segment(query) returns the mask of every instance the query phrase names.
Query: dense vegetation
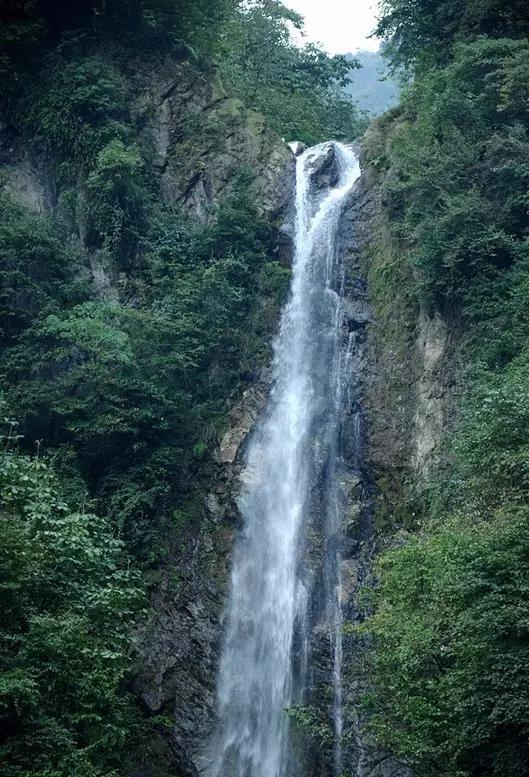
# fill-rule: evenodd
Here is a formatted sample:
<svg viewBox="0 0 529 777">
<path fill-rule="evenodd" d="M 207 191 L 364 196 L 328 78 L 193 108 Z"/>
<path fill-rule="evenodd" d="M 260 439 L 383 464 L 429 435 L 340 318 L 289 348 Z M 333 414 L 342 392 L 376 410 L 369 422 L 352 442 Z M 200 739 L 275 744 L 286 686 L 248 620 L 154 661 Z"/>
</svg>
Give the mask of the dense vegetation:
<svg viewBox="0 0 529 777">
<path fill-rule="evenodd" d="M 2 420 L 0 479 L 2 542 L 0 546 L 0 601 L 3 625 L 0 634 L 0 756 L 4 775 L 89 775 L 102 772 L 108 775 L 120 765 L 119 755 L 136 717 L 131 701 L 120 692 L 120 686 L 133 657 L 130 645 L 130 620 L 138 614 L 144 594 L 138 572 L 130 568 L 124 543 L 115 538 L 110 524 L 80 504 L 72 507 L 64 500 L 59 479 L 51 466 L 39 455 L 29 456 L 17 452 L 17 425 L 7 417 Z"/>
<path fill-rule="evenodd" d="M 313 43 L 300 48 L 291 41 L 290 26 L 302 30 L 302 18 L 277 2 L 252 3 L 236 17 L 235 23 L 227 25 L 221 69 L 231 92 L 240 96 L 246 103 L 267 115 L 273 128 L 287 139 L 298 139 L 310 145 L 325 139 L 349 140 L 357 136 L 366 125 L 366 120 L 355 108 L 346 91 L 354 70 L 359 64 L 356 59 L 339 56 L 330 57 Z"/>
<path fill-rule="evenodd" d="M 351 60 L 361 65 L 350 72 L 350 83 L 346 86 L 346 90 L 362 109 L 366 110 L 373 118 L 382 114 L 397 104 L 400 88 L 399 79 L 392 74 L 388 72 L 388 64 L 380 50 L 372 51 L 357 51 L 355 55 L 350 54 L 346 55 L 347 61 Z"/>
<path fill-rule="evenodd" d="M 384 553 L 379 564 L 380 586 L 374 595 L 375 612 L 365 628 L 374 636 L 374 669 L 376 685 L 368 701 L 377 738 L 408 760 L 417 774 L 473 777 L 526 775 L 529 769 L 529 685 L 528 680 L 529 490 L 529 335 L 527 311 L 529 304 L 529 112 L 529 16 L 526 3 L 412 3 L 388 0 L 378 31 L 390 36 L 395 65 L 406 64 L 414 77 L 398 110 L 382 122 L 386 146 L 372 151 L 372 161 L 384 176 L 384 217 L 398 250 L 390 272 L 394 282 L 406 285 L 417 306 L 442 313 L 460 333 L 458 356 L 460 371 L 456 427 L 445 458 L 444 467 L 415 493 L 407 525 L 416 527 L 412 537 L 401 537 L 397 548 Z"/>
<path fill-rule="evenodd" d="M 242 4 L 234 0 L 7 0 L 0 7 L 0 98 L 2 106 L 2 162 L 17 148 L 37 160 L 53 191 L 53 213 L 33 212 L 12 197 L 0 179 L 0 385 L 7 433 L 1 440 L 0 479 L 2 537 L 0 566 L 1 646 L 0 705 L 0 759 L 5 777 L 111 777 L 140 743 L 148 727 L 126 687 L 134 655 L 130 642 L 149 586 L 187 531 L 197 531 L 205 516 L 201 489 L 231 402 L 258 373 L 266 358 L 289 273 L 276 259 L 274 229 L 258 212 L 251 171 L 242 169 L 204 224 L 196 224 L 184 210 L 166 202 L 159 186 L 153 146 L 145 127 L 151 117 L 137 110 L 137 72 L 186 65 L 197 79 L 212 79 L 258 112 L 285 138 L 316 142 L 329 135 L 356 137 L 365 121 L 342 93 L 349 66 L 341 57 L 330 58 L 314 46 L 301 50 L 292 45 L 288 27 L 302 22 L 276 0 Z M 207 128 L 211 142 L 226 126 Z"/>
</svg>

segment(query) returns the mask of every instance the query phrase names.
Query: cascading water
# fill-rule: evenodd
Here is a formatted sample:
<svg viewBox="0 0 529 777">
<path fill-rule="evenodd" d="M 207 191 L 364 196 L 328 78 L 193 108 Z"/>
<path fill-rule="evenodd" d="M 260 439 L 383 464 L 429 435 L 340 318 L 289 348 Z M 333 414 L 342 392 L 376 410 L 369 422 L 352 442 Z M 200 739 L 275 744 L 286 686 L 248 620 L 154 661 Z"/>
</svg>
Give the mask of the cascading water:
<svg viewBox="0 0 529 777">
<path fill-rule="evenodd" d="M 303 552 L 313 504 L 314 484 L 325 468 L 324 522 L 326 535 L 325 582 L 328 621 L 331 625 L 334 696 L 335 770 L 340 770 L 341 700 L 341 612 L 339 596 L 340 541 L 340 512 L 337 482 L 340 414 L 348 349 L 343 349 L 343 315 L 340 292 L 342 274 L 337 261 L 337 228 L 343 205 L 360 171 L 352 150 L 338 143 L 328 143 L 306 150 L 297 160 L 296 197 L 296 245 L 290 298 L 282 314 L 280 332 L 274 346 L 273 387 L 267 409 L 252 436 L 248 449 L 240 507 L 245 525 L 235 549 L 225 639 L 221 659 L 218 687 L 219 723 L 212 774 L 218 777 L 283 777 L 292 770 L 289 746 L 289 719 L 285 709 L 302 699 L 307 653 L 307 583 Z"/>
</svg>

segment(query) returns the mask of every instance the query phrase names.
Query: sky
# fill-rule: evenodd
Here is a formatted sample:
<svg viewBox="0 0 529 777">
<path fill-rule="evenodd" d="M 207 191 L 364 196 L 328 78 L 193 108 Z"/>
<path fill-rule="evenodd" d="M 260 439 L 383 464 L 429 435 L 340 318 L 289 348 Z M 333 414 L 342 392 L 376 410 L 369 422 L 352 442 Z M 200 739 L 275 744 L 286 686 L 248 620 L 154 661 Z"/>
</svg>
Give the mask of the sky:
<svg viewBox="0 0 529 777">
<path fill-rule="evenodd" d="M 283 0 L 284 4 L 296 11 L 305 17 L 305 24 L 306 40 L 318 42 L 331 54 L 343 54 L 361 49 L 376 50 L 380 43 L 375 39 L 367 39 L 375 26 L 378 4 L 377 0 Z"/>
</svg>

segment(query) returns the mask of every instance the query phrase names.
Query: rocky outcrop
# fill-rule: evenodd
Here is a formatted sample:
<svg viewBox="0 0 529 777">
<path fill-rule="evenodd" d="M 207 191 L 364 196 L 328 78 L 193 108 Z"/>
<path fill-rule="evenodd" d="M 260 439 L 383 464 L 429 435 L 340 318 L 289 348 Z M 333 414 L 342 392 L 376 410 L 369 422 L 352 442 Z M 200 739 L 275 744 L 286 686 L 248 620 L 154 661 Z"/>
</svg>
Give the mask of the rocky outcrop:
<svg viewBox="0 0 529 777">
<path fill-rule="evenodd" d="M 270 385 L 269 380 L 262 377 L 258 383 L 245 391 L 242 397 L 232 408 L 229 413 L 230 424 L 221 439 L 216 456 L 219 463 L 233 465 L 237 460 L 244 444 L 254 424 L 263 410 L 266 402 Z"/>
<path fill-rule="evenodd" d="M 448 356 L 449 340 L 449 332 L 447 322 L 437 313 L 430 317 L 421 310 L 417 326 L 417 334 L 415 348 L 419 362 L 419 376 L 416 387 L 415 412 L 413 422 L 411 468 L 422 475 L 427 475 L 430 469 L 438 463 L 441 444 L 447 424 L 447 400 L 450 388 L 446 383 L 446 361 Z"/>
<path fill-rule="evenodd" d="M 214 461 L 207 461 L 200 477 L 201 491 L 185 516 L 176 511 L 172 518 L 175 529 L 166 552 L 167 561 L 154 574 L 149 618 L 138 635 L 138 662 L 132 686 L 147 717 L 153 719 L 153 736 L 143 762 L 134 768 L 129 777 L 152 777 L 169 774 L 181 777 L 195 777 L 203 767 L 203 751 L 212 727 L 222 614 L 228 580 L 231 549 L 239 514 L 237 504 L 241 459 L 248 434 L 265 403 L 268 392 L 267 372 L 234 403 Z M 153 188 L 157 187 L 166 203 L 184 207 L 197 222 L 207 222 L 223 199 L 246 179 L 252 186 L 258 210 L 277 226 L 285 219 L 286 206 L 292 203 L 294 156 L 288 146 L 267 127 L 264 118 L 224 92 L 214 73 L 200 70 L 196 64 L 169 59 L 127 64 L 123 76 L 131 86 L 130 114 L 135 140 L 145 153 Z M 79 270 L 90 277 L 94 298 L 130 303 L 129 276 L 112 265 L 108 252 L 89 247 L 82 215 L 86 190 L 82 174 L 68 197 L 78 205 L 66 211 L 57 162 L 47 156 L 47 151 L 15 129 L 0 125 L 0 159 L 8 191 L 31 210 L 46 212 L 66 222 L 71 239 L 85 249 L 81 253 L 87 265 Z M 291 261 L 291 233 L 285 224 L 287 239 L 278 241 L 279 256 L 285 265 Z M 171 720 L 171 727 L 156 723 L 157 719 Z"/>
<path fill-rule="evenodd" d="M 248 389 L 230 411 L 229 423 L 216 452 L 216 463 L 208 477 L 208 491 L 202 495 L 199 525 L 186 526 L 172 552 L 172 557 L 153 596 L 150 619 L 139 636 L 141 657 L 133 685 L 135 691 L 149 715 L 163 715 L 173 720 L 173 730 L 169 740 L 165 737 L 165 749 L 173 753 L 169 772 L 182 777 L 196 777 L 207 763 L 207 744 L 212 732 L 215 713 L 215 692 L 222 628 L 222 615 L 229 579 L 231 551 L 236 528 L 239 523 L 238 499 L 244 449 L 253 425 L 263 408 L 268 392 L 268 377 L 266 372 L 255 386 Z M 148 765 L 136 777 L 150 777 L 151 772 Z"/>
<path fill-rule="evenodd" d="M 315 187 L 319 189 L 328 189 L 334 187 L 337 183 L 339 179 L 339 170 L 337 166 L 336 153 L 335 146 L 331 143 L 325 144 L 324 153 L 314 158 L 312 162 L 311 178 Z"/>
<path fill-rule="evenodd" d="M 268 127 L 263 116 L 249 109 L 239 100 L 228 95 L 211 73 L 205 74 L 190 64 L 167 61 L 161 73 L 157 71 L 155 79 L 151 70 L 135 74 L 143 98 L 137 109 L 139 115 L 147 119 L 155 150 L 155 167 L 159 171 L 162 190 L 168 201 L 180 203 L 187 208 L 201 221 L 206 221 L 214 208 L 229 191 L 235 180 L 242 174 L 250 177 L 255 190 L 258 206 L 263 213 L 278 214 L 291 196 L 292 153 Z"/>
</svg>

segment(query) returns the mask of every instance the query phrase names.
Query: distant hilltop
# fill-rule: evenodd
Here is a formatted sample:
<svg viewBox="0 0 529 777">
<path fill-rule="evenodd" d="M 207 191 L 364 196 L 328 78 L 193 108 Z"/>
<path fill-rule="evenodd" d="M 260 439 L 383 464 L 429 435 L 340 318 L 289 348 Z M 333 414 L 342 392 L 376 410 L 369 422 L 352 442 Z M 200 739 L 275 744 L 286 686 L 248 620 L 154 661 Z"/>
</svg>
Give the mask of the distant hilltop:
<svg viewBox="0 0 529 777">
<path fill-rule="evenodd" d="M 397 80 L 388 74 L 387 64 L 380 52 L 366 51 L 345 54 L 348 60 L 355 59 L 361 64 L 361 68 L 351 70 L 352 79 L 345 91 L 357 102 L 360 107 L 374 116 L 380 115 L 397 103 L 400 89 Z"/>
</svg>

